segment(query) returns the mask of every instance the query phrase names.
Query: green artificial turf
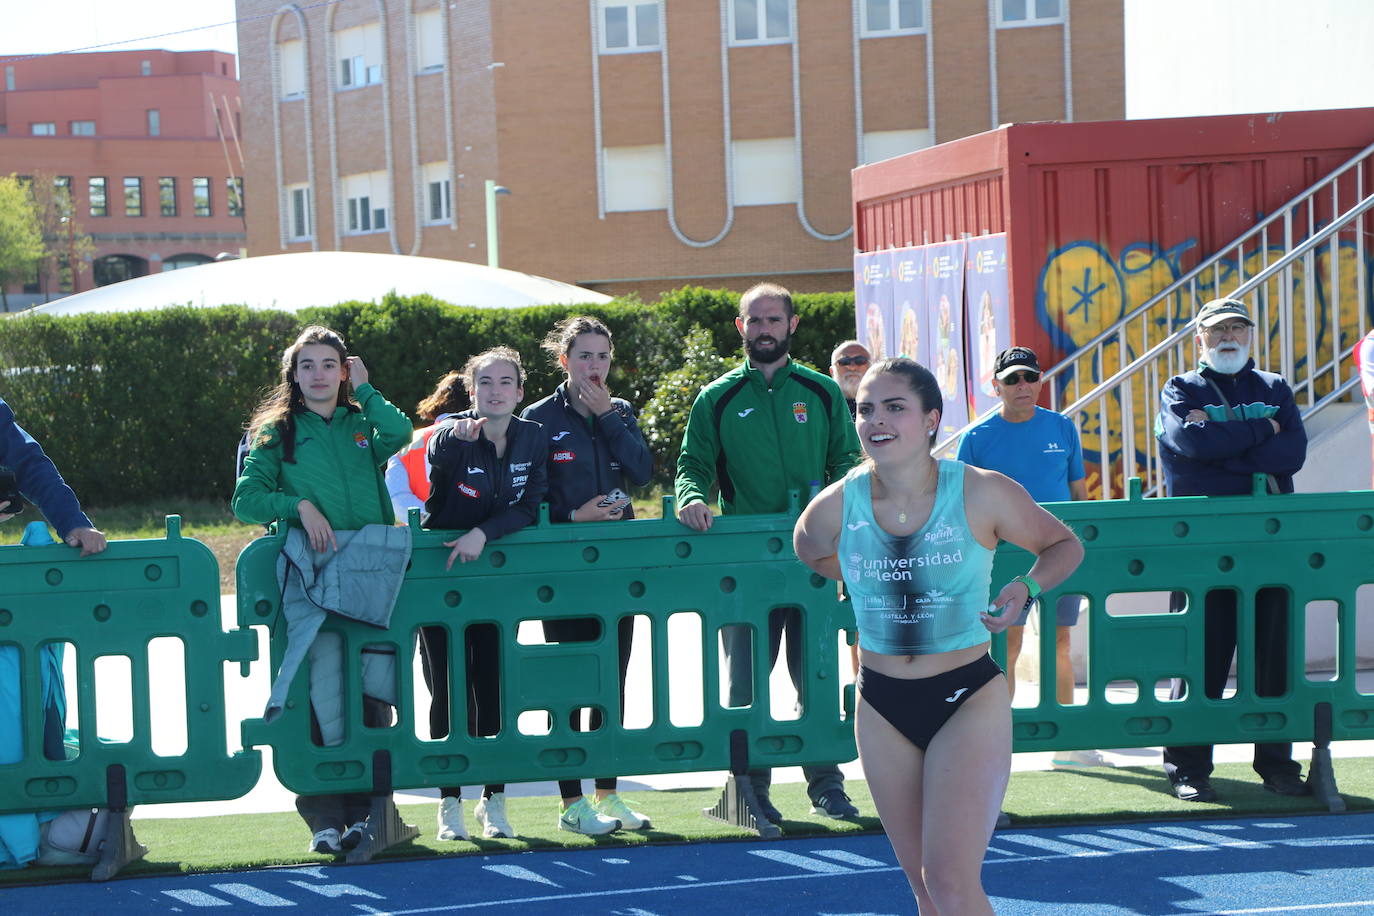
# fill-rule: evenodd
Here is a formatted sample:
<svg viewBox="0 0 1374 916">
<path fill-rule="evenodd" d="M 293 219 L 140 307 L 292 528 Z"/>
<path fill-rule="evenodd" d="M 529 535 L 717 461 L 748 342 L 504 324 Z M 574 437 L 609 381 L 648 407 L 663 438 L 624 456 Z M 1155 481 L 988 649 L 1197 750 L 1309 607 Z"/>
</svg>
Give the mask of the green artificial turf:
<svg viewBox="0 0 1374 916">
<path fill-rule="evenodd" d="M 1013 774 L 1004 805 L 1015 827 L 1071 823 L 1095 823 L 1187 818 L 1318 815 L 1326 811 L 1314 798 L 1284 798 L 1265 791 L 1247 763 L 1219 764 L 1211 780 L 1221 799 L 1216 803 L 1184 803 L 1174 798 L 1158 765 L 1085 770 L 1020 772 Z M 434 839 L 437 802 L 400 805 L 403 820 L 420 828 L 419 837 L 385 851 L 377 859 L 390 859 L 562 849 L 614 848 L 648 844 L 738 840 L 752 837 L 747 831 L 703 818 L 700 811 L 718 801 L 718 789 L 682 789 L 623 793 L 629 805 L 652 816 L 654 829 L 643 832 L 622 831 L 606 837 L 591 838 L 556 830 L 557 799 L 550 796 L 507 798 L 508 816 L 520 835 L 517 839 L 441 842 Z M 320 864 L 332 859 L 304 851 L 310 835 L 294 812 L 181 819 L 139 818 L 133 822 L 137 838 L 150 848 L 146 858 L 122 870 L 124 876 L 234 870 L 283 865 Z M 811 815 L 802 783 L 780 784 L 772 791 L 773 802 L 784 813 L 783 836 L 840 835 L 881 831 L 865 782 L 852 779 L 845 786 L 863 816 L 850 823 Z M 1349 811 L 1374 811 L 1374 758 L 1348 758 L 1335 760 L 1336 779 Z M 87 879 L 88 868 L 30 868 L 0 872 L 0 885 Z M 464 802 L 467 827 L 473 830 L 472 801 Z"/>
</svg>

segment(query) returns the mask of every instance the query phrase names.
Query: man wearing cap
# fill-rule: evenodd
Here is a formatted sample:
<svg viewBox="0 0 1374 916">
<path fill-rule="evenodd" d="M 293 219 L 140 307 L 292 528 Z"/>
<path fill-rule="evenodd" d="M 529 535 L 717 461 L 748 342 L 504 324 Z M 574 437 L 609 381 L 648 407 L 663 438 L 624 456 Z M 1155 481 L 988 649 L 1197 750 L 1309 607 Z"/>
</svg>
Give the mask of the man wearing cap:
<svg viewBox="0 0 1374 916">
<path fill-rule="evenodd" d="M 1168 496 L 1251 494 L 1254 474 L 1265 474 L 1270 493 L 1293 493 L 1293 476 L 1304 464 L 1307 438 L 1291 389 L 1280 375 L 1257 370 L 1249 354 L 1254 325 L 1246 303 L 1232 299 L 1216 299 L 1204 304 L 1197 317 L 1198 369 L 1171 378 L 1163 389 L 1155 428 Z M 1284 588 L 1261 588 L 1255 596 L 1255 689 L 1258 696 L 1280 696 L 1287 689 L 1288 597 Z M 1204 696 L 1219 698 L 1227 681 L 1237 642 L 1237 598 L 1233 589 L 1210 589 L 1204 597 Z M 1178 798 L 1187 801 L 1213 801 L 1218 797 L 1210 783 L 1212 745 L 1165 747 L 1163 765 Z M 1266 789 L 1281 795 L 1311 794 L 1288 743 L 1257 743 L 1252 762 Z M 1174 592 L 1172 610 L 1184 610 L 1184 593 Z M 1172 692 L 1175 699 L 1183 695 L 1187 686 L 1176 679 Z"/>
<path fill-rule="evenodd" d="M 856 409 L 855 402 L 858 387 L 871 363 L 871 355 L 868 350 L 860 341 L 850 339 L 843 342 L 833 349 L 830 370 L 830 375 L 839 386 L 846 400 L 851 419 L 855 416 Z"/>
<path fill-rule="evenodd" d="M 1021 484 L 1038 503 L 1087 499 L 1084 467 L 1078 430 L 1072 420 L 1062 414 L 1037 406 L 1043 382 L 1037 356 L 1029 347 L 1013 347 L 999 353 L 994 364 L 993 389 L 1003 402 L 999 412 L 968 431 L 961 439 L 957 457 L 965 463 L 1000 472 Z M 1072 704 L 1075 678 L 1070 655 L 1072 627 L 1078 622 L 1082 601 L 1078 596 L 1063 595 L 1056 601 L 1056 698 L 1062 704 Z M 1031 609 L 1027 606 L 1007 632 L 1006 677 L 1013 696 L 1015 692 L 1015 667 L 1021 650 L 1024 630 Z M 1064 769 L 1110 765 L 1097 750 L 1077 750 L 1055 754 L 1053 766 Z"/>
</svg>

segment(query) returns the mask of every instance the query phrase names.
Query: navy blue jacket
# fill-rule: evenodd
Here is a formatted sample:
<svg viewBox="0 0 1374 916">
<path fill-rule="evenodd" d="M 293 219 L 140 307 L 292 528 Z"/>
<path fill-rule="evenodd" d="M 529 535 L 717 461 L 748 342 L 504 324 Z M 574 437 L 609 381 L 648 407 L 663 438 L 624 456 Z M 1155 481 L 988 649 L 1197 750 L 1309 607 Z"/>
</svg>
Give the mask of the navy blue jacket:
<svg viewBox="0 0 1374 916">
<path fill-rule="evenodd" d="M 611 489 L 647 484 L 652 474 L 652 456 L 637 423 L 633 407 L 625 400 L 612 397 L 612 410 L 590 422 L 576 411 L 569 399 L 565 381 L 552 394 L 527 408 L 522 414 L 525 419 L 537 421 L 543 428 L 549 450 L 548 495 L 551 522 L 567 522 L 571 512 L 595 496 L 607 494 Z M 627 507 L 621 518 L 633 518 L 633 507 Z"/>
<path fill-rule="evenodd" d="M 495 448 L 483 430 L 475 441 L 465 441 L 452 434 L 455 420 L 477 416 L 471 409 L 458 414 L 441 423 L 428 444 L 431 493 L 425 505 L 424 527 L 436 529 L 481 529 L 490 541 L 534 523 L 547 490 L 545 437 L 538 424 L 512 416 L 507 431 L 506 454 L 498 459 Z"/>
<path fill-rule="evenodd" d="M 1256 370 L 1250 359 L 1234 376 L 1220 373 L 1203 363 L 1199 369 L 1171 378 L 1161 392 L 1161 408 L 1156 420 L 1155 433 L 1159 443 L 1168 496 L 1251 494 L 1253 473 L 1273 474 L 1282 493 L 1293 493 L 1293 476 L 1305 462 L 1307 438 L 1291 389 L 1280 375 Z M 1224 407 L 1207 379 L 1215 380 L 1238 419 L 1228 421 Z M 1187 414 L 1197 408 L 1208 415 L 1206 422 L 1186 422 Z M 1275 433 L 1269 417 L 1279 424 L 1280 431 Z"/>
<path fill-rule="evenodd" d="M 93 527 L 89 518 L 84 514 L 74 493 L 38 443 L 21 427 L 16 423 L 12 409 L 0 398 L 0 467 L 8 468 L 15 474 L 18 488 L 27 501 L 35 505 L 55 528 L 62 539 L 74 528 Z"/>
</svg>

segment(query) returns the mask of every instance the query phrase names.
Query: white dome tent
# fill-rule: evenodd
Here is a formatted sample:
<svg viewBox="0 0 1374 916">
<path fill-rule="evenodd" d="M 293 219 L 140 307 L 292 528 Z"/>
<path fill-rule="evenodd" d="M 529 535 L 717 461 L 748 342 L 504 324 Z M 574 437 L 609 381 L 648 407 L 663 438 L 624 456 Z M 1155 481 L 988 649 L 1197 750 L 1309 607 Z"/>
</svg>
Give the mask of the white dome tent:
<svg viewBox="0 0 1374 916">
<path fill-rule="evenodd" d="M 423 294 L 457 305 L 496 308 L 510 308 L 546 304 L 598 304 L 612 301 L 608 296 L 577 286 L 528 274 L 460 261 L 389 254 L 322 251 L 272 255 L 229 260 L 150 275 L 83 292 L 33 308 L 22 314 L 66 315 L 186 306 L 244 305 L 256 309 L 290 311 L 351 301 L 380 301 L 388 291 L 404 296 Z"/>
</svg>

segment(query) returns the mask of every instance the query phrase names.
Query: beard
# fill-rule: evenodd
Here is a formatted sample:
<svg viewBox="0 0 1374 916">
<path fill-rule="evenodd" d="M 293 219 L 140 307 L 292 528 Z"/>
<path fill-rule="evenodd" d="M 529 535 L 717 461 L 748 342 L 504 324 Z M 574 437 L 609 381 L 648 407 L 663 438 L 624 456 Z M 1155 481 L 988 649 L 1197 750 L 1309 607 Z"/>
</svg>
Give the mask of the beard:
<svg viewBox="0 0 1374 916">
<path fill-rule="evenodd" d="M 1212 368 L 1219 373 L 1229 375 L 1239 372 L 1244 366 L 1249 357 L 1248 346 L 1242 346 L 1232 343 L 1225 343 L 1205 350 L 1204 361 Z"/>
<path fill-rule="evenodd" d="M 746 353 L 752 361 L 763 364 L 770 364 L 778 361 L 788 355 L 790 344 L 790 333 L 779 338 L 773 338 L 767 335 L 762 335 L 752 340 L 745 340 Z"/>
</svg>

